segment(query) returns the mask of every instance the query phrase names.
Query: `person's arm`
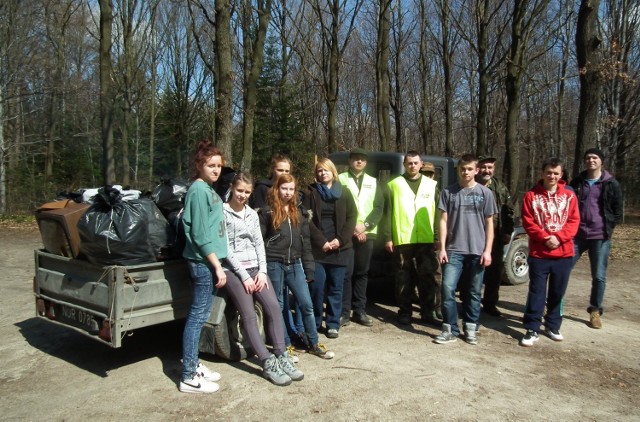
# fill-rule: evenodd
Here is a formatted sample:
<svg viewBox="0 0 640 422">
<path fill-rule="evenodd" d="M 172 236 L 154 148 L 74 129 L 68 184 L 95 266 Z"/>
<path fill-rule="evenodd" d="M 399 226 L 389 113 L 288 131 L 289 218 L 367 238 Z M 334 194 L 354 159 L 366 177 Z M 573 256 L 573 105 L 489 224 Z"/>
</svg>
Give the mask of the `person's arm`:
<svg viewBox="0 0 640 422">
<path fill-rule="evenodd" d="M 620 185 L 617 180 L 612 180 L 611 187 L 613 191 L 613 203 L 611 204 L 611 208 L 613 212 L 616 224 L 622 223 L 623 214 L 624 198 L 622 190 Z"/>
<path fill-rule="evenodd" d="M 494 237 L 494 224 L 493 215 L 485 216 L 485 246 L 481 257 L 480 264 L 486 267 L 491 266 L 492 258 L 491 254 Z"/>
<path fill-rule="evenodd" d="M 500 211 L 501 234 L 507 241 L 514 229 L 514 214 L 515 216 L 513 201 L 509 191 L 505 185 L 502 185 L 503 189 L 502 188 L 501 203 L 502 203 Z"/>
<path fill-rule="evenodd" d="M 524 228 L 530 238 L 537 243 L 544 244 L 550 236 L 535 220 L 535 216 L 532 204 L 535 194 L 530 191 L 525 194 L 523 199 L 521 212 L 523 229 Z"/>
<path fill-rule="evenodd" d="M 365 219 L 364 223 L 367 223 L 369 230 L 375 228 L 380 222 L 383 216 L 384 212 L 384 198 L 382 190 L 376 181 L 376 189 L 375 193 L 374 198 L 373 208 L 369 214 Z"/>
<path fill-rule="evenodd" d="M 316 199 L 311 189 L 306 189 L 303 194 L 302 203 L 303 208 L 309 213 L 310 217 L 308 225 L 308 229 L 310 234 L 310 239 L 313 245 L 318 249 L 324 250 L 324 249 L 328 242 L 318 225 L 314 224 L 314 220 L 319 223 L 320 216 L 315 214 L 317 210 L 314 207 Z"/>
<path fill-rule="evenodd" d="M 568 201 L 569 205 L 568 216 L 566 221 L 562 229 L 554 234 L 558 240 L 559 244 L 563 244 L 567 242 L 572 242 L 578 231 L 580 223 L 580 217 L 578 203 L 575 193 L 566 191 L 565 192 L 569 193 L 572 198 Z"/>
<path fill-rule="evenodd" d="M 259 292 L 266 288 L 268 289 L 266 255 L 264 245 L 264 241 L 261 232 L 260 222 L 256 212 L 248 209 L 249 215 L 247 219 L 247 223 L 254 245 L 258 262 L 258 273 L 254 278 L 255 286 L 255 291 Z"/>
<path fill-rule="evenodd" d="M 225 259 L 225 266 L 231 271 L 236 274 L 239 279 L 244 283 L 251 279 L 250 275 L 237 259 L 235 253 L 240 251 L 235 251 L 233 242 L 229 241 L 228 246 L 227 255 Z M 228 211 L 224 210 L 227 233 L 234 233 L 234 222 L 233 218 L 236 218 L 232 215 L 229 215 Z M 245 288 L 246 291 L 246 285 Z"/>
<path fill-rule="evenodd" d="M 441 263 L 448 263 L 448 256 L 446 251 L 447 231 L 447 226 L 448 216 L 447 212 L 441 210 L 439 222 L 439 237 L 440 245 L 438 253 L 438 261 Z"/>
<path fill-rule="evenodd" d="M 310 233 L 309 229 L 310 225 L 308 211 L 306 211 L 301 213 L 300 235 L 302 239 L 302 245 L 301 258 L 307 282 L 311 282 L 314 280 L 315 272 L 315 261 L 313 257 L 311 244 Z"/>
<path fill-rule="evenodd" d="M 345 219 L 344 223 L 337 234 L 336 232 L 338 243 L 337 248 L 339 248 L 347 243 L 353 235 L 356 224 L 357 216 L 358 211 L 352 194 L 348 189 L 344 188 L 342 192 L 344 199 L 341 198 L 336 204 L 336 214 L 338 214 L 338 208 L 341 204 L 338 202 L 342 202 L 342 205 L 345 209 Z M 340 225 L 338 221 L 336 225 Z"/>
</svg>

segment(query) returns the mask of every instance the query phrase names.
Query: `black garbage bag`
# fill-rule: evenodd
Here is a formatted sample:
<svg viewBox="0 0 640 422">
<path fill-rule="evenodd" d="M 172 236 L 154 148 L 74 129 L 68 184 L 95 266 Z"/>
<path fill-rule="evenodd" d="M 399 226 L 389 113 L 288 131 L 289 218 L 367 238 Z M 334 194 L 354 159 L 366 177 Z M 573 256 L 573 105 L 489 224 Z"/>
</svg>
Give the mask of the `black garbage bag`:
<svg viewBox="0 0 640 422">
<path fill-rule="evenodd" d="M 174 241 L 175 236 L 173 229 L 154 201 L 150 198 L 144 197 L 138 200 L 145 211 L 148 224 L 149 235 L 148 240 L 156 258 L 160 260 L 168 259 L 172 257 L 172 253 L 169 249 Z"/>
<path fill-rule="evenodd" d="M 94 199 L 94 203 L 79 221 L 77 226 L 81 240 L 81 252 L 90 262 L 101 265 L 135 265 L 156 261 L 156 256 L 149 240 L 149 230 L 148 215 L 142 200 L 122 201 L 118 190 L 108 186 L 100 189 Z"/>
<path fill-rule="evenodd" d="M 184 205 L 184 198 L 188 189 L 188 184 L 182 180 L 176 179 L 163 179 L 159 185 L 154 190 L 152 194 L 152 199 L 165 217 L 168 218 L 171 214 L 179 211 Z"/>
</svg>

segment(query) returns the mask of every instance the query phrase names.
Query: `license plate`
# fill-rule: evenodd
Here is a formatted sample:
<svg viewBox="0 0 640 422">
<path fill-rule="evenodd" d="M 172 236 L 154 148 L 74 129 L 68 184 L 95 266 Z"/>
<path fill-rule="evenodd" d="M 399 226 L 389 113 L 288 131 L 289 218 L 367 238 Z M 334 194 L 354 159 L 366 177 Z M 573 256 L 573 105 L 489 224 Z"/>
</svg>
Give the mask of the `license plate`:
<svg viewBox="0 0 640 422">
<path fill-rule="evenodd" d="M 93 315 L 84 311 L 63 305 L 60 305 L 60 309 L 58 315 L 58 320 L 82 329 L 91 333 L 96 334 L 99 332 L 98 324 Z"/>
</svg>

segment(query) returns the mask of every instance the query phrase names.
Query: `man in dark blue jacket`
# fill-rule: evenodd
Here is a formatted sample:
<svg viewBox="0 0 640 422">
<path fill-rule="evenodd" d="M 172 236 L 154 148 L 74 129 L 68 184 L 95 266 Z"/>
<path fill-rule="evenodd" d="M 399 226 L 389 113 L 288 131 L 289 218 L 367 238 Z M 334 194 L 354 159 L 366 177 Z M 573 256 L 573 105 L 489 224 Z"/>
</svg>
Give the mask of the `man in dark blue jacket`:
<svg viewBox="0 0 640 422">
<path fill-rule="evenodd" d="M 603 312 L 603 301 L 606 283 L 606 273 L 613 231 L 617 223 L 621 222 L 623 214 L 623 195 L 619 182 L 608 172 L 602 168 L 604 155 L 600 149 L 592 148 L 585 151 L 584 158 L 586 170 L 570 182 L 578 197 L 581 220 L 578 233 L 574 240 L 575 249 L 574 264 L 584 252 L 588 251 L 591 267 L 592 285 L 590 297 L 590 304 L 587 310 L 590 315 L 590 327 L 597 329 L 602 327 L 601 316 Z"/>
</svg>

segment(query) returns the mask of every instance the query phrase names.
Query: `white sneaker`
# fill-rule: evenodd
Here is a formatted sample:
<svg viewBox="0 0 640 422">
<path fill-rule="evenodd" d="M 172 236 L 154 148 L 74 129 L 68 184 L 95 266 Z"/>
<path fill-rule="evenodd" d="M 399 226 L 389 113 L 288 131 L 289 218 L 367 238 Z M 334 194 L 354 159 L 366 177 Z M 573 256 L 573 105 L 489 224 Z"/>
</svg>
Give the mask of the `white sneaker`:
<svg viewBox="0 0 640 422">
<path fill-rule="evenodd" d="M 299 358 L 298 355 L 293 346 L 289 346 L 286 348 L 287 354 L 288 352 L 289 359 L 292 363 L 296 364 L 299 362 Z"/>
<path fill-rule="evenodd" d="M 539 339 L 538 333 L 533 330 L 529 329 L 525 334 L 525 336 L 520 340 L 520 344 L 523 346 L 528 347 L 533 346 L 535 342 L 537 342 Z"/>
<path fill-rule="evenodd" d="M 563 341 L 564 339 L 563 335 L 558 331 L 560 330 L 546 329 L 546 333 L 552 340 L 557 341 Z"/>
<path fill-rule="evenodd" d="M 197 372 L 192 379 L 184 380 L 180 381 L 179 389 L 181 392 L 190 393 L 211 393 L 215 392 L 219 389 L 219 385 L 214 382 L 208 381 Z"/>
<path fill-rule="evenodd" d="M 202 377 L 208 381 L 212 382 L 216 382 L 220 380 L 221 378 L 221 374 L 211 370 L 203 364 L 199 363 L 196 369 L 196 372 Z"/>
</svg>

